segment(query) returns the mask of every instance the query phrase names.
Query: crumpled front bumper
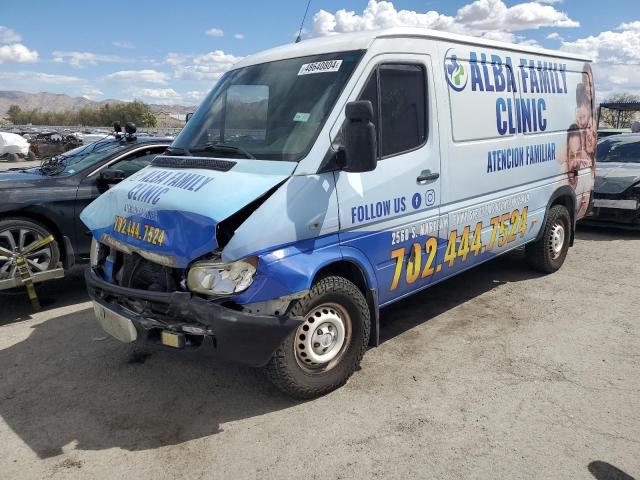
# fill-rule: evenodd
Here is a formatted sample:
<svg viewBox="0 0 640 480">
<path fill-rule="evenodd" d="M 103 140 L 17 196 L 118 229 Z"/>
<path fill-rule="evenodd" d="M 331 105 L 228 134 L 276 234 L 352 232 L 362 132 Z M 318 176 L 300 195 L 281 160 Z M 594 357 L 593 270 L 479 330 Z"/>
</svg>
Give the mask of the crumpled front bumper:
<svg viewBox="0 0 640 480">
<path fill-rule="evenodd" d="M 609 226 L 617 228 L 640 229 L 640 201 L 638 198 L 623 194 L 617 195 L 599 195 L 596 193 L 592 198 L 592 202 L 591 207 L 587 215 L 582 220 L 582 224 L 591 224 L 603 226 Z"/>
<path fill-rule="evenodd" d="M 249 314 L 194 295 L 188 292 L 158 292 L 134 289 L 118 286 L 101 279 L 90 266 L 84 272 L 89 295 L 92 300 L 107 309 L 132 321 L 136 329 L 138 342 L 159 343 L 160 332 L 166 330 L 174 332 L 187 333 L 193 337 L 201 337 L 202 342 L 195 342 L 202 347 L 208 345 L 212 348 L 215 355 L 224 359 L 256 367 L 265 365 L 279 345 L 302 323 L 303 319 L 295 316 Z M 195 327 L 207 332 L 202 335 L 194 335 L 189 332 Z"/>
</svg>

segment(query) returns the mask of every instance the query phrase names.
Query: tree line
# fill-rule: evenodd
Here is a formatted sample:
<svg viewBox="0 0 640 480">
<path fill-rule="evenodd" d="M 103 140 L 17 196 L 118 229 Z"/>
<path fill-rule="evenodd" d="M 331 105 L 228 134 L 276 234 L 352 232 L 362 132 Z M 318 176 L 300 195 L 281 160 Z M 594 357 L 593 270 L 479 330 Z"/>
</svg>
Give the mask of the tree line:
<svg viewBox="0 0 640 480">
<path fill-rule="evenodd" d="M 83 107 L 77 110 L 70 110 L 59 112 L 43 111 L 39 109 L 23 110 L 17 105 L 11 105 L 6 115 L 14 125 L 25 125 L 29 124 L 36 125 L 75 126 L 109 126 L 118 120 L 123 125 L 127 122 L 132 122 L 141 127 L 157 127 L 157 118 L 148 105 L 139 101 L 124 103 L 104 104 L 97 108 Z"/>
<path fill-rule="evenodd" d="M 600 123 L 600 127 L 608 127 L 615 128 L 619 118 L 620 124 L 620 128 L 629 128 L 634 120 L 640 112 L 628 111 L 623 111 L 611 110 L 604 107 L 601 112 Z M 621 103 L 640 102 L 640 95 L 637 95 L 629 93 L 618 93 L 612 95 L 602 103 Z"/>
<path fill-rule="evenodd" d="M 157 127 L 157 119 L 148 105 L 139 101 L 134 101 L 126 103 L 105 104 L 97 108 L 86 107 L 76 110 L 69 110 L 61 112 L 43 111 L 39 109 L 23 110 L 18 105 L 11 105 L 7 113 L 7 117 L 13 124 L 20 125 L 32 124 L 37 125 L 78 126 L 111 126 L 115 121 L 119 121 L 123 124 L 130 121 L 141 127 Z M 615 127 L 618 117 L 618 111 L 603 109 L 601 113 L 600 127 Z M 628 93 L 621 93 L 610 96 L 604 102 L 640 102 L 640 96 Z M 637 112 L 622 111 L 620 115 L 621 128 L 628 128 L 637 114 Z M 253 112 L 259 118 L 261 112 Z M 260 120 L 259 124 L 263 125 Z"/>
</svg>

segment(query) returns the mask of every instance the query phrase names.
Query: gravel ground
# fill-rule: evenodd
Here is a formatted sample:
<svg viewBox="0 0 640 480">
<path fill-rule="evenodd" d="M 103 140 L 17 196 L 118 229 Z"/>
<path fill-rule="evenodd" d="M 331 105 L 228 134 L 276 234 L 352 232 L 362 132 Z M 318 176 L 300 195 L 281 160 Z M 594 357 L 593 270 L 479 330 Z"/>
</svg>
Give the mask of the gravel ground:
<svg viewBox="0 0 640 480">
<path fill-rule="evenodd" d="M 581 229 L 564 267 L 554 275 L 542 276 L 529 272 L 519 251 L 470 271 L 382 311 L 382 345 L 366 354 L 361 368 L 343 388 L 320 399 L 301 403 L 284 398 L 251 369 L 217 362 L 205 355 L 155 349 L 150 355 L 133 354 L 129 347 L 107 337 L 95 323 L 79 272 L 37 288 L 47 306 L 41 313 L 32 313 L 26 296 L 0 296 L 0 478 L 319 478 L 546 478 L 625 479 L 640 475 L 640 323 L 640 233 Z"/>
</svg>

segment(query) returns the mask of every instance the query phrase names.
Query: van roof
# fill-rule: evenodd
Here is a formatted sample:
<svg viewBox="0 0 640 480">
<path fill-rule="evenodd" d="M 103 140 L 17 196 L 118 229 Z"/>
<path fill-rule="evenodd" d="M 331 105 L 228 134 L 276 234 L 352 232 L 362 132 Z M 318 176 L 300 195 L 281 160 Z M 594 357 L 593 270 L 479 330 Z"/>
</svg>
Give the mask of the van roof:
<svg viewBox="0 0 640 480">
<path fill-rule="evenodd" d="M 414 27 L 395 27 L 386 29 L 365 31 L 333 35 L 305 40 L 299 43 L 292 43 L 269 49 L 247 57 L 236 64 L 234 68 L 287 58 L 293 58 L 331 52 L 368 49 L 377 38 L 409 38 L 414 37 L 434 39 L 466 44 L 476 45 L 519 52 L 587 62 L 592 62 L 589 57 L 570 53 L 529 46 L 514 44 L 470 36 Z"/>
</svg>

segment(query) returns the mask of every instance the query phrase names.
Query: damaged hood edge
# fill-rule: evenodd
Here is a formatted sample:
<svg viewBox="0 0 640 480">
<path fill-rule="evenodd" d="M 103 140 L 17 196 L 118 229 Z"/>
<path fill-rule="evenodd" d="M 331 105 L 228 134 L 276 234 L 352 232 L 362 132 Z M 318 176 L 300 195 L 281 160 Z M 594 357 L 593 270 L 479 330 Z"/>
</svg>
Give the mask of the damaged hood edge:
<svg viewBox="0 0 640 480">
<path fill-rule="evenodd" d="M 611 194 L 618 194 L 623 192 L 634 185 L 640 182 L 640 164 L 635 164 L 616 162 L 609 162 L 605 163 L 601 163 L 597 165 L 596 176 L 594 190 L 596 193 Z"/>
<path fill-rule="evenodd" d="M 136 251 L 150 260 L 167 265 L 184 268 L 193 260 L 215 250 L 218 246 L 216 228 L 218 224 L 271 191 L 294 173 L 297 163 L 292 162 L 234 159 L 228 172 L 203 168 L 171 168 L 150 166 L 138 172 L 106 192 L 82 211 L 80 217 L 98 240 L 104 239 L 123 250 Z M 124 220 L 119 229 L 114 228 L 117 216 Z"/>
</svg>

